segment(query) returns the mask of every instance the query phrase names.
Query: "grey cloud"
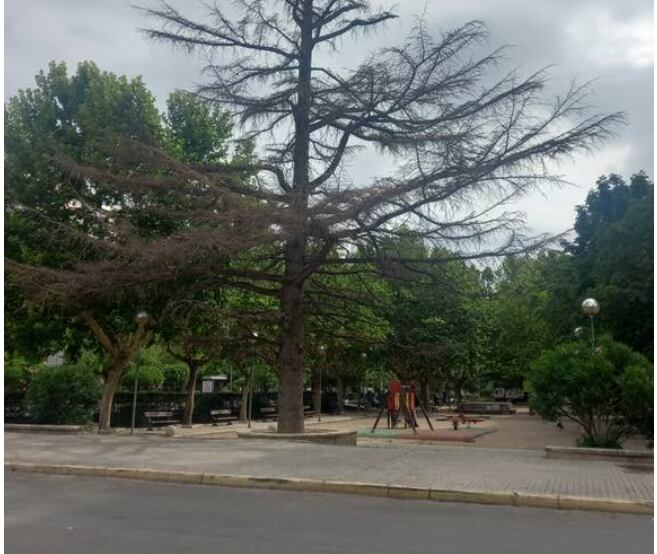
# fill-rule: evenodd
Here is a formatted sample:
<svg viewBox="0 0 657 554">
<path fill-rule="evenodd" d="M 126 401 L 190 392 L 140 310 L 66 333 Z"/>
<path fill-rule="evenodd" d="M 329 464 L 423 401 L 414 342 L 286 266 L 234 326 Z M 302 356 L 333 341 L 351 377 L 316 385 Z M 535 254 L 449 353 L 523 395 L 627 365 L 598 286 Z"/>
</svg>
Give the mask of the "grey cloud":
<svg viewBox="0 0 657 554">
<path fill-rule="evenodd" d="M 645 22 L 652 22 L 652 3 L 648 0 L 411 0 L 394 3 L 377 0 L 374 5 L 393 5 L 401 17 L 379 32 L 355 41 L 345 41 L 337 54 L 323 53 L 322 58 L 338 66 L 354 65 L 372 49 L 395 44 L 404 39 L 417 14 L 427 12 L 429 30 L 437 33 L 473 19 L 485 21 L 491 33 L 489 48 L 510 43 L 509 68 L 516 67 L 525 74 L 550 64 L 554 92 L 565 89 L 572 78 L 583 80 L 598 78 L 591 101 L 599 112 L 626 111 L 630 123 L 619 131 L 618 138 L 592 157 L 578 157 L 563 164 L 560 170 L 580 187 L 549 194 L 549 204 L 539 195 L 524 199 L 519 206 L 527 211 L 529 224 L 537 231 L 561 231 L 572 225 L 575 204 L 581 203 L 599 175 L 611 171 L 627 175 L 642 168 L 653 175 L 653 65 L 622 56 L 611 59 L 600 43 L 610 39 L 617 50 L 625 39 L 630 55 L 645 43 L 645 36 L 632 35 L 633 27 L 645 34 Z M 166 45 L 149 43 L 137 30 L 148 23 L 129 1 L 84 0 L 5 0 L 5 101 L 20 88 L 32 86 L 34 74 L 51 60 L 64 61 L 72 67 L 81 60 L 92 59 L 103 69 L 129 75 L 141 74 L 162 105 L 168 93 L 177 88 L 191 88 L 200 80 L 203 61 Z M 394 161 L 380 158 L 375 152 L 368 152 L 349 163 L 356 181 L 367 178 L 383 167 L 394 168 Z M 194 0 L 180 0 L 173 3 L 187 13 L 203 17 L 203 6 Z M 608 35 L 616 28 L 601 27 L 606 22 L 620 25 L 618 37 Z M 227 10 L 231 12 L 230 2 L 224 0 Z"/>
</svg>

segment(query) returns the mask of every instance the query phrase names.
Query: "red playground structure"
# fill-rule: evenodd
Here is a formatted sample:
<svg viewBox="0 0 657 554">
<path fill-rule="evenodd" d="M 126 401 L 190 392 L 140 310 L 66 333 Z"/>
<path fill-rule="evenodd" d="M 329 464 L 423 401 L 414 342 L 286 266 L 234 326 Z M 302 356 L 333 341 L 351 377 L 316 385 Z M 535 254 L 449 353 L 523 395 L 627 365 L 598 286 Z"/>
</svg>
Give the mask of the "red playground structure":
<svg viewBox="0 0 657 554">
<path fill-rule="evenodd" d="M 405 428 L 409 427 L 417 434 L 416 428 L 419 426 L 416 418 L 416 405 L 419 406 L 423 413 L 430 429 L 434 430 L 425 408 L 417 397 L 414 384 L 402 384 L 400 380 L 393 380 L 388 385 L 385 400 L 382 404 L 378 415 L 372 429 L 373 434 L 377 427 L 384 410 L 387 410 L 387 428 L 397 428 L 402 419 Z"/>
</svg>

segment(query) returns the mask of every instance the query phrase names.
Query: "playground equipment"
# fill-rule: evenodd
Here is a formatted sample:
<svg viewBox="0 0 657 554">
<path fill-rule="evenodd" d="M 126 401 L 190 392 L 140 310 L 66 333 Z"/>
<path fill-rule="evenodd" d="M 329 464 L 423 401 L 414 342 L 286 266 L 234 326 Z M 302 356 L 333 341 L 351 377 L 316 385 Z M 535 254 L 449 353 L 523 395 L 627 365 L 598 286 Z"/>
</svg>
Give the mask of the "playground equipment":
<svg viewBox="0 0 657 554">
<path fill-rule="evenodd" d="M 403 384 L 398 380 L 393 380 L 388 385 L 385 400 L 382 404 L 371 432 L 374 433 L 383 414 L 384 410 L 387 411 L 387 428 L 397 428 L 401 420 L 405 428 L 410 427 L 417 434 L 416 428 L 419 426 L 416 418 L 416 405 L 419 406 L 424 415 L 430 429 L 434 430 L 432 424 L 426 411 L 416 394 L 415 387 L 413 384 Z"/>
</svg>

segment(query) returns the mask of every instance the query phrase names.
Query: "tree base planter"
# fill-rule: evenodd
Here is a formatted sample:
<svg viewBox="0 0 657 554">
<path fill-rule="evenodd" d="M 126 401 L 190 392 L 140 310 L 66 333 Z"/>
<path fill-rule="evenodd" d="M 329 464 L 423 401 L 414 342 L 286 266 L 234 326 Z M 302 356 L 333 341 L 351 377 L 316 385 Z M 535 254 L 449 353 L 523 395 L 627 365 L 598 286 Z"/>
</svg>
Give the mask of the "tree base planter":
<svg viewBox="0 0 657 554">
<path fill-rule="evenodd" d="M 87 426 L 75 425 L 52 425 L 30 424 L 5 424 L 4 427 L 5 432 L 30 432 L 53 433 L 79 433 L 90 430 Z"/>
<path fill-rule="evenodd" d="M 595 448 L 571 447 L 545 446 L 546 458 L 572 459 L 612 461 L 621 463 L 647 465 L 653 465 L 654 461 L 653 452 L 649 451 Z"/>
<path fill-rule="evenodd" d="M 238 437 L 244 439 L 256 439 L 275 440 L 294 441 L 311 442 L 325 444 L 355 446 L 357 443 L 357 431 L 316 430 L 311 432 L 299 433 L 278 433 L 275 431 L 260 431 L 238 432 Z"/>
</svg>

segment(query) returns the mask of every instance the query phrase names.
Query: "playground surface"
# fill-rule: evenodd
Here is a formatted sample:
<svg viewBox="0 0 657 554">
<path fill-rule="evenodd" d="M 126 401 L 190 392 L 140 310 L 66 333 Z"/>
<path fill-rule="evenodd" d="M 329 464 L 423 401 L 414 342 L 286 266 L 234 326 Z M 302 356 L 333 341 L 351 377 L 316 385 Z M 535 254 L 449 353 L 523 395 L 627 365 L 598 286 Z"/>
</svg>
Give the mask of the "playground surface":
<svg viewBox="0 0 657 554">
<path fill-rule="evenodd" d="M 424 418 L 418 417 L 419 428 L 417 437 L 408 429 L 401 428 L 394 430 L 386 429 L 385 421 L 380 422 L 375 433 L 370 433 L 375 420 L 373 415 L 321 424 L 327 428 L 359 431 L 359 444 L 364 444 L 370 441 L 395 441 L 399 440 L 425 442 L 429 439 L 438 442 L 452 443 L 457 442 L 460 446 L 488 448 L 527 449 L 543 450 L 545 446 L 575 446 L 581 432 L 578 426 L 568 421 L 564 421 L 563 429 L 559 429 L 554 423 L 544 421 L 538 415 L 531 415 L 521 408 L 516 415 L 494 415 L 478 423 L 459 425 L 458 431 L 454 431 L 450 421 L 441 421 L 436 419 L 436 414 L 432 414 L 431 419 L 436 433 L 430 432 Z M 624 443 L 624 448 L 642 450 L 646 449 L 646 441 L 641 437 L 632 437 Z"/>
</svg>

